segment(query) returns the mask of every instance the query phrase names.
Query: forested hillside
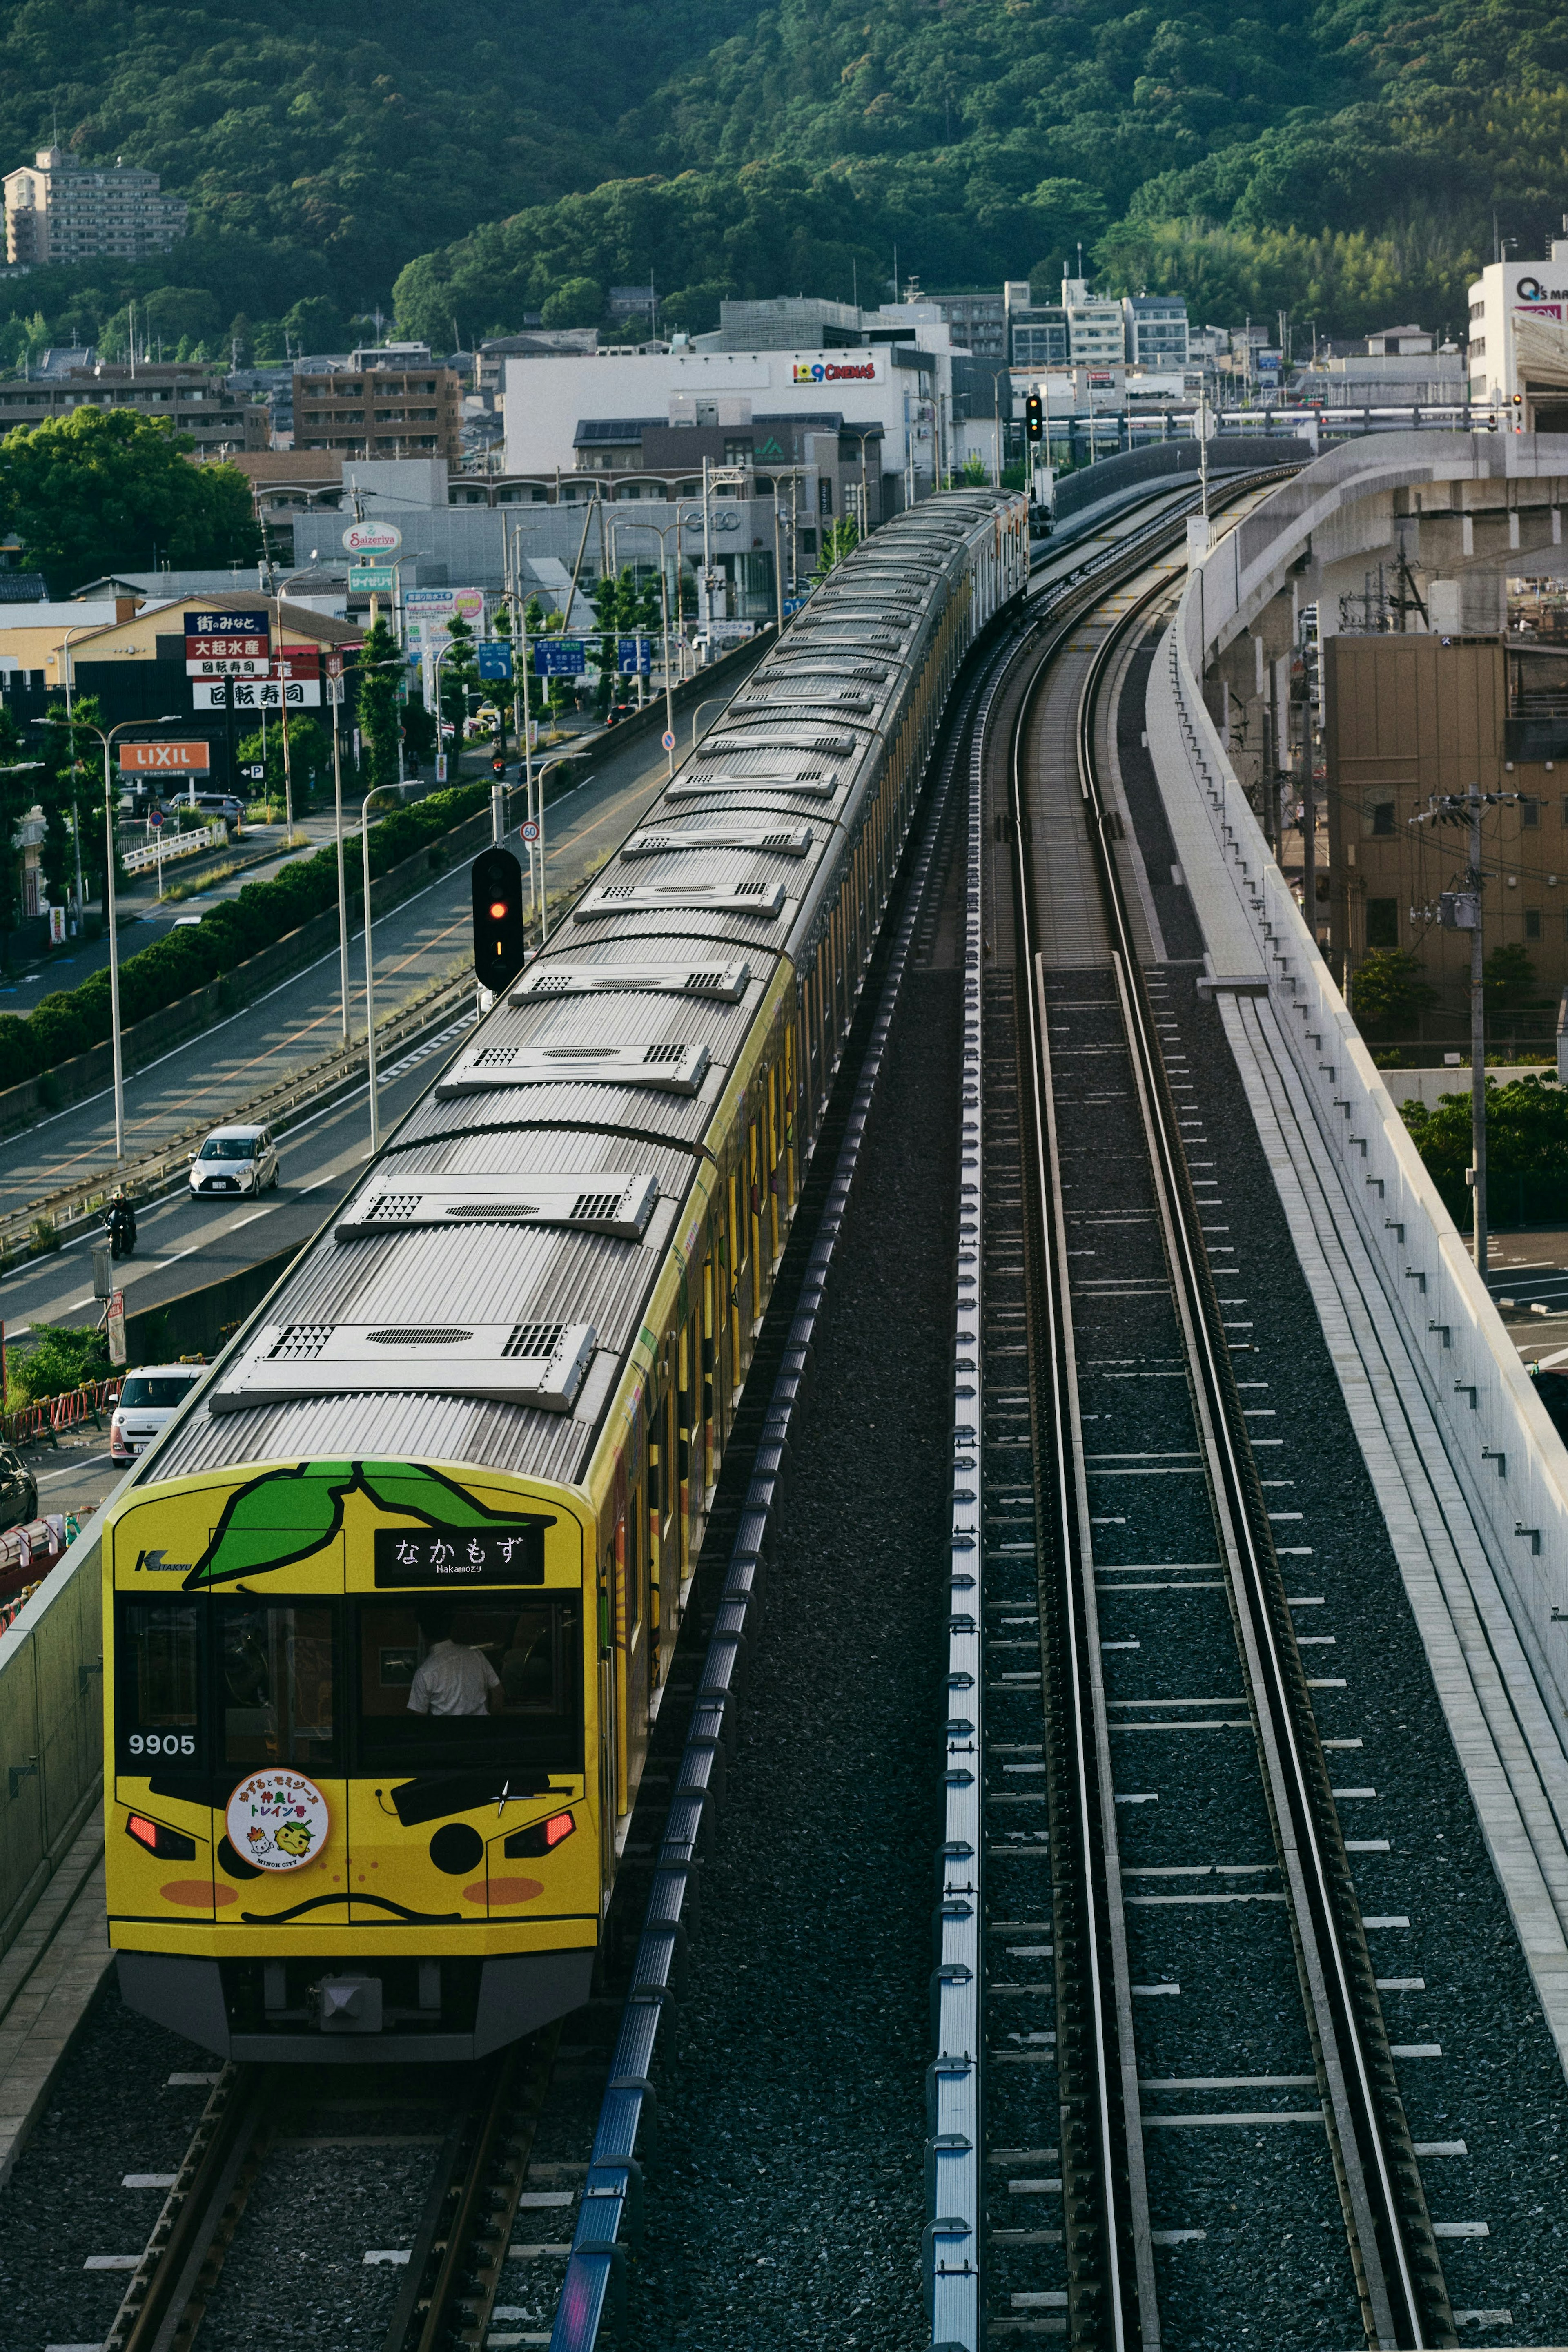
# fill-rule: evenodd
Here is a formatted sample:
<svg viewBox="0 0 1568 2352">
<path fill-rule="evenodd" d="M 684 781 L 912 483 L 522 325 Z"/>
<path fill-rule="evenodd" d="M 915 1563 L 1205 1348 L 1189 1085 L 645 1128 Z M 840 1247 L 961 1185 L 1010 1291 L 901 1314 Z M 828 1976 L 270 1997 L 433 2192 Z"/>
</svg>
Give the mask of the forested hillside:
<svg viewBox="0 0 1568 2352">
<path fill-rule="evenodd" d="M 1472 266 L 1492 249 L 1493 221 L 1531 246 L 1552 230 L 1568 198 L 1568 19 L 1538 0 L 1449 1 L 1415 16 L 1391 0 L 1259 0 L 1241 11 L 1190 6 L 1178 15 L 1090 0 L 903 0 L 869 11 L 861 0 L 780 0 L 748 28 L 680 68 L 623 124 L 631 149 L 655 156 L 664 182 L 542 205 L 420 261 L 400 280 L 399 314 L 429 321 L 455 298 L 467 316 L 510 317 L 577 275 L 597 285 L 653 267 L 690 323 L 706 324 L 719 289 L 776 292 L 801 278 L 838 294 L 891 277 L 894 254 L 929 286 L 1028 274 L 1048 284 L 1081 239 L 1112 287 L 1179 287 L 1199 315 L 1226 321 L 1288 307 L 1301 324 L 1353 333 L 1398 312 L 1458 330 Z M 810 273 L 779 252 L 769 222 L 785 204 L 811 259 Z"/>
<path fill-rule="evenodd" d="M 161 279 L 171 337 L 225 327 L 235 307 L 273 320 L 314 297 L 316 325 L 396 298 L 402 327 L 443 343 L 518 324 L 527 310 L 590 321 L 610 284 L 654 280 L 678 320 L 706 326 L 724 291 L 880 295 L 897 267 L 931 285 L 1052 276 L 1081 238 L 1109 284 L 1180 287 L 1199 314 L 1225 320 L 1289 307 L 1299 324 L 1352 332 L 1397 312 L 1458 329 L 1467 276 L 1500 231 L 1538 245 L 1568 204 L 1568 17 L 1539 0 L 1442 0 L 1416 14 L 1391 0 L 1253 0 L 1166 14 L 1117 0 L 586 0 L 567 17 L 535 0 L 495 0 L 480 14 L 408 0 L 396 9 L 328 0 L 273 28 L 199 1 L 123 6 L 111 0 L 0 0 L 0 115 L 14 161 L 58 127 L 83 157 L 133 156 L 192 198 L 197 235 L 139 279 L 143 300 Z M 26 281 L 41 326 L 101 318 L 136 287 L 99 269 Z"/>
</svg>

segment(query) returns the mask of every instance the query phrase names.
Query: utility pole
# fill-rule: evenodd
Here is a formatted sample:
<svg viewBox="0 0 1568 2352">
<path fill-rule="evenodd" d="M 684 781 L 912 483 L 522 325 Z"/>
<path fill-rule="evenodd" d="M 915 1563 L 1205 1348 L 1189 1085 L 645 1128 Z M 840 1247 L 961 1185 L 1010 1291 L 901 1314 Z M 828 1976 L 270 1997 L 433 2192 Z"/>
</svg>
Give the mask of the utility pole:
<svg viewBox="0 0 1568 2352">
<path fill-rule="evenodd" d="M 1474 1261 L 1478 1273 L 1484 1276 L 1487 1271 L 1488 1238 L 1486 1181 L 1487 1117 L 1486 1089 L 1481 846 L 1481 816 L 1483 802 L 1479 784 L 1472 784 L 1468 796 L 1469 810 L 1469 860 L 1467 880 L 1473 908 L 1470 961 L 1470 1009 L 1473 1226 Z"/>
<path fill-rule="evenodd" d="M 1317 920 L 1316 824 L 1312 731 L 1312 701 L 1310 679 L 1303 676 L 1303 688 L 1301 752 L 1302 803 L 1303 877 L 1303 911 L 1314 949 L 1318 941 Z"/>
</svg>

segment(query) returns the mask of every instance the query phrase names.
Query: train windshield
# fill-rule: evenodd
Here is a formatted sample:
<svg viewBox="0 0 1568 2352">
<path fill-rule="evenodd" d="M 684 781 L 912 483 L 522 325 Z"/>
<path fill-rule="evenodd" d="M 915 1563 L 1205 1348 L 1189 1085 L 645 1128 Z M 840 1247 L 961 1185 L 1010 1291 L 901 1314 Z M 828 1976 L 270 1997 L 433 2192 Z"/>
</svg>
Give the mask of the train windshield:
<svg viewBox="0 0 1568 2352">
<path fill-rule="evenodd" d="M 580 1606 L 579 1599 L 519 1589 L 441 1600 L 414 1593 L 359 1602 L 301 1597 L 273 1601 L 238 1595 L 120 1601 L 117 1709 L 118 1765 L 123 1772 L 202 1772 L 223 1783 L 257 1767 L 282 1762 L 309 1772 L 416 1773 L 469 1763 L 557 1770 L 581 1769 Z"/>
<path fill-rule="evenodd" d="M 423 1601 L 416 1596 L 360 1606 L 359 1696 L 361 1750 L 367 1768 L 400 1771 L 505 1756 L 567 1769 L 580 1744 L 577 1689 L 581 1675 L 577 1603 L 531 1592 L 496 1593 Z"/>
</svg>

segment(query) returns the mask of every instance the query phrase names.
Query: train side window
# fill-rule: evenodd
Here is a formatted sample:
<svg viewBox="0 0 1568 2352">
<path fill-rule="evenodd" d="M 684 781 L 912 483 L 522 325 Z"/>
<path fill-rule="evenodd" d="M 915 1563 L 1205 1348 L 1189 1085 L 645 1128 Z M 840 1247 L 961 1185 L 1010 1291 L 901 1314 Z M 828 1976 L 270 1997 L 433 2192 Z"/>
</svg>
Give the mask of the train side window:
<svg viewBox="0 0 1568 2352">
<path fill-rule="evenodd" d="M 138 1774 L 167 1768 L 172 1761 L 198 1770 L 204 1762 L 204 1728 L 202 1718 L 201 1612 L 197 1602 L 134 1599 L 122 1604 L 119 1639 L 116 1718 L 119 1770 Z"/>
<path fill-rule="evenodd" d="M 329 1766 L 337 1761 L 337 1612 L 329 1602 L 261 1603 L 225 1600 L 213 1603 L 217 1633 L 217 1670 L 224 1716 L 224 1763 L 243 1768 L 281 1763 L 299 1767 Z"/>
</svg>

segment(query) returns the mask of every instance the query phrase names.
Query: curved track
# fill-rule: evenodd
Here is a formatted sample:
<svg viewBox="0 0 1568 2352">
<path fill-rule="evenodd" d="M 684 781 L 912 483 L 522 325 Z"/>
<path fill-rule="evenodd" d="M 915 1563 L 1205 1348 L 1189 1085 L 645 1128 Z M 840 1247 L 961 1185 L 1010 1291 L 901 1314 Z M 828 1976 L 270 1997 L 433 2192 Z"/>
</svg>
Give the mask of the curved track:
<svg viewBox="0 0 1568 2352">
<path fill-rule="evenodd" d="M 988 2010 L 1015 2022 L 1054 2005 L 1061 2147 L 992 2149 L 1009 2181 L 1008 2221 L 1025 2195 L 1061 2194 L 1065 2287 L 1020 2283 L 1061 2275 L 1053 2232 L 994 2227 L 988 2252 L 1018 2313 L 1063 2306 L 1072 2343 L 1149 2348 L 1162 2341 L 1155 2245 L 1177 2235 L 1151 2226 L 1147 2126 L 1223 2118 L 1145 2114 L 1145 2094 L 1257 2083 L 1260 2102 L 1315 2079 L 1367 2342 L 1381 2347 L 1456 2342 L 1257 1462 L 1218 1293 L 1163 1032 L 1165 981 L 1117 856 L 1123 828 L 1098 747 L 1101 693 L 1128 637 L 1168 590 L 1168 576 L 1145 569 L 1131 592 L 1051 625 L 1014 670 L 1003 754 L 991 759 L 996 832 L 1010 845 L 992 896 L 995 953 L 987 994 L 988 1192 L 982 1234 L 992 1629 L 988 1685 L 992 1806 L 1026 1801 L 1000 1775 L 1036 1772 L 1044 1779 L 1045 1839 L 998 1826 L 986 1851 L 1010 1863 L 988 1870 Z M 1129 1901 L 1275 1902 L 1288 1921 L 1312 2074 L 1155 2080 L 1140 2073 L 1134 1997 L 1175 1987 L 1134 1985 Z M 1150 1743 L 1124 1738 L 1141 1732 L 1254 1734 L 1245 1760 L 1233 1736 L 1206 1751 L 1260 1786 L 1274 1859 L 1224 1864 L 1266 1894 L 1199 1897 L 1128 1895 L 1116 1806 L 1157 1801 L 1116 1785 L 1149 1764 Z M 1113 1567 L 1129 1516 L 1106 1509 L 1107 1483 L 1166 1475 L 1200 1486 L 1212 1533 L 1193 1559 L 1227 1595 L 1202 1700 L 1126 1696 L 1132 1675 L 1100 1630 L 1103 1595 L 1149 1590 L 1150 1558 Z M 1040 1652 L 1039 1744 L 999 1737 L 1019 1717 L 1026 1641 Z M 1018 1476 L 1019 1356 L 1027 1365 L 1033 1492 Z M 1002 1954 L 1054 1958 L 1053 1985 L 1014 1983 Z M 1207 1866 L 1140 1866 L 1131 1875 L 1164 1885 Z M 1115 1453 L 1085 1429 L 1114 1419 Z M 1051 2036 L 1013 2032 L 1012 2042 L 1044 2050 Z M 1015 2057 L 992 2028 L 993 2061 Z"/>
</svg>

